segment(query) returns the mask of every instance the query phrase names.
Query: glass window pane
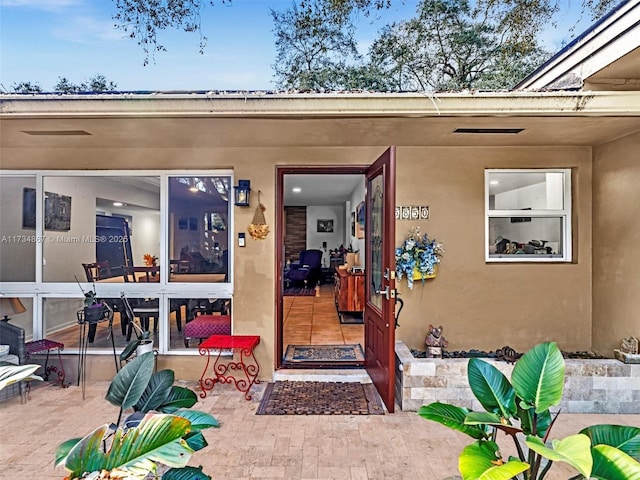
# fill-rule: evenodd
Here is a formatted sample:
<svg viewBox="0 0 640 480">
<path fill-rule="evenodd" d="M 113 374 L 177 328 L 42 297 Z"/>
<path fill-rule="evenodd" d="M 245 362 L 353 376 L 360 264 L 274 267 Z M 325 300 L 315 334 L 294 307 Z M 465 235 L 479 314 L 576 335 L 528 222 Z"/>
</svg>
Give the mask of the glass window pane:
<svg viewBox="0 0 640 480">
<path fill-rule="evenodd" d="M 35 235 L 36 213 L 35 176 L 2 176 L 0 182 L 0 282 L 35 282 L 35 268 L 37 239 Z"/>
<path fill-rule="evenodd" d="M 564 190 L 564 174 L 560 172 L 489 172 L 489 210 L 562 210 L 564 206 L 563 194 Z"/>
<path fill-rule="evenodd" d="M 231 318 L 232 302 L 230 298 L 170 298 L 170 349 L 189 349 L 193 351 L 197 351 L 201 342 L 212 335 L 231 335 Z"/>
<path fill-rule="evenodd" d="M 168 250 L 171 274 L 170 281 L 179 282 L 228 282 L 229 269 L 228 262 L 230 202 L 229 201 L 231 178 L 227 176 L 214 177 L 170 177 L 169 182 L 169 241 Z"/>
<path fill-rule="evenodd" d="M 66 349 L 79 349 L 82 342 L 86 342 L 87 349 L 111 350 L 115 347 L 117 356 L 123 350 L 130 340 L 135 339 L 139 329 L 131 325 L 122 298 L 98 298 L 103 301 L 112 309 L 113 315 L 102 316 L 98 322 L 94 323 L 85 317 L 83 299 L 79 298 L 45 298 L 43 310 L 44 314 L 44 330 L 46 338 L 63 343 Z M 144 298 L 126 297 L 132 309 L 135 324 L 144 330 L 152 331 L 152 337 L 155 348 L 158 348 L 159 310 L 159 298 Z M 84 320 L 84 324 L 79 323 L 79 319 Z"/>
<path fill-rule="evenodd" d="M 45 199 L 43 257 L 43 280 L 47 282 L 103 281 L 108 282 L 123 282 L 124 267 L 145 266 L 145 255 L 158 257 L 160 245 L 160 177 L 58 176 L 46 176 L 44 180 Z"/>
<path fill-rule="evenodd" d="M 505 217 L 503 218 L 489 218 L 489 253 L 491 258 L 511 257 L 521 255 L 529 257 L 533 256 L 562 257 L 563 240 L 562 217 L 545 217 L 541 218 L 531 217 Z"/>
<path fill-rule="evenodd" d="M 368 302 L 382 310 L 382 296 L 376 292 L 382 290 L 383 268 L 382 252 L 383 248 L 382 242 L 383 234 L 382 228 L 384 211 L 384 187 L 382 175 L 378 175 L 369 181 L 368 189 L 370 190 L 371 212 L 369 219 L 371 223 L 371 230 L 370 228 L 371 270 L 370 275 L 372 287 L 370 291 Z"/>
<path fill-rule="evenodd" d="M 34 300 L 30 297 L 2 297 L 3 302 L 0 314 L 2 317 L 2 321 L 6 321 L 25 330 L 25 340 L 30 342 L 33 338 L 33 316 Z M 5 314 L 8 320 L 4 319 Z"/>
</svg>

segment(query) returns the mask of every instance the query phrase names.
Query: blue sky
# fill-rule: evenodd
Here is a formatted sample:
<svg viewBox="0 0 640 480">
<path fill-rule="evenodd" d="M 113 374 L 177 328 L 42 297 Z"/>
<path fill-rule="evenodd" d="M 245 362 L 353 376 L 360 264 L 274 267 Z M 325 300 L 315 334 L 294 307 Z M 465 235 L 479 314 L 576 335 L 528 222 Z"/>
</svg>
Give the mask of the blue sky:
<svg viewBox="0 0 640 480">
<path fill-rule="evenodd" d="M 118 90 L 257 90 L 274 88 L 271 66 L 275 60 L 273 25 L 268 9 L 283 10 L 291 5 L 291 0 L 234 0 L 231 6 L 219 4 L 207 5 L 203 13 L 203 33 L 209 39 L 204 54 L 198 52 L 198 35 L 175 31 L 164 31 L 159 34 L 159 42 L 165 45 L 168 51 L 156 53 L 155 60 L 143 67 L 144 53 L 137 43 L 113 27 L 114 2 L 110 0 L 0 0 L 0 83 L 3 90 L 9 90 L 12 84 L 22 81 L 38 82 L 45 90 L 51 90 L 62 75 L 74 83 L 82 83 L 99 72 L 118 84 Z M 378 12 L 375 19 L 362 17 L 357 25 L 359 45 L 364 53 L 382 26 L 393 21 L 411 17 L 418 1 L 406 0 L 404 5 L 397 1 L 391 9 Z M 544 35 L 548 48 L 555 52 L 568 38 L 567 27 L 558 29 L 550 28 Z M 575 22 L 576 15 L 568 10 L 559 18 L 564 24 Z"/>
</svg>

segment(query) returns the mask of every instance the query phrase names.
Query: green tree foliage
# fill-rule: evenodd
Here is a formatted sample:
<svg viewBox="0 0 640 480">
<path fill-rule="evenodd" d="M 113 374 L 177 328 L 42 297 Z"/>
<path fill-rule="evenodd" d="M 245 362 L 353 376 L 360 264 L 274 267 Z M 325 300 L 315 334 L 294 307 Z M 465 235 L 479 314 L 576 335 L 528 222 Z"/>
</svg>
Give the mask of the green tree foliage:
<svg viewBox="0 0 640 480">
<path fill-rule="evenodd" d="M 59 77 L 57 82 L 52 89 L 56 92 L 65 93 L 94 92 L 103 92 L 114 91 L 118 88 L 116 83 L 107 79 L 103 74 L 96 74 L 86 82 L 75 84 L 65 77 Z"/>
<path fill-rule="evenodd" d="M 11 91 L 15 93 L 40 93 L 43 91 L 41 85 L 37 82 L 16 82 L 11 87 Z"/>
<path fill-rule="evenodd" d="M 277 54 L 274 70 L 278 86 L 289 89 L 308 90 L 337 89 L 342 87 L 339 77 L 347 75 L 347 62 L 358 62 L 359 56 L 354 34 L 355 30 L 348 12 L 331 7 L 332 0 L 308 0 L 298 5 L 294 3 L 292 7 L 282 12 L 271 10 L 271 14 L 274 21 L 275 42 Z"/>
<path fill-rule="evenodd" d="M 113 17 L 116 22 L 116 27 L 126 32 L 130 38 L 135 39 L 145 53 L 144 64 L 147 65 L 157 51 L 166 51 L 165 47 L 158 41 L 158 32 L 167 29 L 177 29 L 199 34 L 199 49 L 202 54 L 208 39 L 202 34 L 201 21 L 202 13 L 207 4 L 212 7 L 216 4 L 230 4 L 232 0 L 183 0 L 179 1 L 173 0 L 115 0 L 117 12 Z"/>
<path fill-rule="evenodd" d="M 129 37 L 136 40 L 143 50 L 145 65 L 154 58 L 155 52 L 167 50 L 158 39 L 158 33 L 164 30 L 175 29 L 198 34 L 199 38 L 199 51 L 203 52 L 207 42 L 201 27 L 201 19 L 206 7 L 232 4 L 232 0 L 113 0 L 116 8 L 113 18 L 116 22 L 115 26 L 127 33 Z M 511 23 L 526 20 L 537 20 L 543 24 L 551 18 L 544 12 L 555 12 L 562 5 L 567 5 L 570 0 L 480 0 L 490 5 L 501 4 L 505 11 L 504 22 Z M 360 12 L 366 15 L 388 8 L 394 4 L 404 3 L 408 0 L 323 0 L 327 7 L 334 14 L 346 17 L 354 13 Z M 590 14 L 593 20 L 601 17 L 617 4 L 619 0 L 580 0 L 583 7 L 583 14 Z M 300 11 L 311 11 L 317 0 L 299 0 Z"/>
<path fill-rule="evenodd" d="M 85 92 L 108 92 L 117 90 L 117 83 L 107 79 L 103 74 L 96 74 L 88 79 L 88 81 L 77 84 L 73 82 L 66 77 L 58 77 L 57 83 L 53 86 L 52 91 L 58 93 L 65 93 L 67 94 Z M 26 81 L 15 83 L 11 87 L 11 91 L 15 93 L 43 93 L 44 91 L 40 84 L 36 82 Z"/>
<path fill-rule="evenodd" d="M 370 52 L 371 62 L 384 72 L 392 81 L 392 90 L 400 91 L 445 90 L 458 90 L 475 88 L 490 89 L 508 88 L 535 68 L 544 60 L 546 53 L 537 45 L 537 36 L 543 25 L 542 19 L 552 16 L 552 6 L 539 5 L 531 10 L 526 10 L 523 3 L 498 0 L 490 2 L 480 1 L 473 5 L 467 0 L 424 0 L 419 4 L 416 18 L 386 26 L 372 46 Z"/>
</svg>

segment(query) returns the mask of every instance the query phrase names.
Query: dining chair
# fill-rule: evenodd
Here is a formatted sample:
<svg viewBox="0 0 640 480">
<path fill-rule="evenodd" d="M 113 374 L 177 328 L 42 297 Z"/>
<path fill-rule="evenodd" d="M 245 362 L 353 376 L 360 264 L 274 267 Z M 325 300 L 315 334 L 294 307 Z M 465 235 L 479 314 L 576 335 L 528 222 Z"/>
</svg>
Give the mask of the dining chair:
<svg viewBox="0 0 640 480">
<path fill-rule="evenodd" d="M 108 261 L 100 261 L 102 262 L 86 263 L 82 263 L 88 282 L 93 282 L 112 277 L 111 267 Z"/>
</svg>

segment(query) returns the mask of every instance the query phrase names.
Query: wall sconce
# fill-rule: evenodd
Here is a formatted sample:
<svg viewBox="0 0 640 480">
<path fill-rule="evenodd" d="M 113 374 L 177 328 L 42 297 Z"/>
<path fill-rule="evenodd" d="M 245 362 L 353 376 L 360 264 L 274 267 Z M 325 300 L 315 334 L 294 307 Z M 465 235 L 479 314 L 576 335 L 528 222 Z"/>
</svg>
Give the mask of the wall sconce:
<svg viewBox="0 0 640 480">
<path fill-rule="evenodd" d="M 250 206 L 250 190 L 251 192 L 250 184 L 250 180 L 239 180 L 237 186 L 234 186 L 235 194 L 235 206 Z"/>
<path fill-rule="evenodd" d="M 8 315 L 15 315 L 20 314 L 26 312 L 26 309 L 22 303 L 19 298 L 0 297 L 0 315 L 2 315 L 1 321 L 7 322 L 12 319 Z"/>
</svg>

